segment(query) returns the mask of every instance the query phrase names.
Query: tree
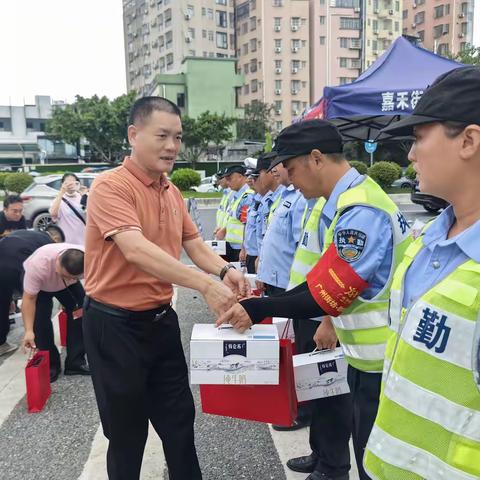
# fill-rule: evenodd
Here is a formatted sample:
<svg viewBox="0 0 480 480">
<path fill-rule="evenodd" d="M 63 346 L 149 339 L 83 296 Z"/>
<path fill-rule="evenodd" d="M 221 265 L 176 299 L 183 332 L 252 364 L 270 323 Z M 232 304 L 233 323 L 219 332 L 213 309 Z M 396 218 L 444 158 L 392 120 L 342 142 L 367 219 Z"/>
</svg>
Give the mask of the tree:
<svg viewBox="0 0 480 480">
<path fill-rule="evenodd" d="M 274 107 L 263 102 L 254 100 L 244 108 L 244 118 L 237 121 L 237 138 L 263 142 L 267 133 L 271 128 L 271 113 Z"/>
<path fill-rule="evenodd" d="M 476 65 L 476 66 L 480 65 L 480 47 L 476 47 L 470 44 L 467 44 L 464 49 L 459 52 L 455 55 L 449 55 L 449 58 L 461 63 L 469 65 Z"/>
<path fill-rule="evenodd" d="M 111 101 L 106 97 L 94 96 L 90 98 L 85 98 L 77 95 L 74 103 L 66 106 L 58 106 L 54 108 L 51 119 L 47 125 L 47 134 L 69 143 L 78 145 L 81 139 L 85 139 L 90 145 L 94 159 L 111 162 L 121 159 L 128 147 L 127 131 L 128 123 L 128 116 L 136 96 L 135 91 L 119 97 Z"/>
<path fill-rule="evenodd" d="M 223 144 L 233 138 L 231 127 L 236 120 L 226 117 L 225 113 L 221 115 L 207 111 L 201 114 L 198 118 L 182 117 L 183 141 L 183 150 L 181 154 L 182 159 L 191 163 L 193 169 L 195 164 L 203 154 L 207 153 L 209 146 L 213 145 L 219 153 Z"/>
</svg>

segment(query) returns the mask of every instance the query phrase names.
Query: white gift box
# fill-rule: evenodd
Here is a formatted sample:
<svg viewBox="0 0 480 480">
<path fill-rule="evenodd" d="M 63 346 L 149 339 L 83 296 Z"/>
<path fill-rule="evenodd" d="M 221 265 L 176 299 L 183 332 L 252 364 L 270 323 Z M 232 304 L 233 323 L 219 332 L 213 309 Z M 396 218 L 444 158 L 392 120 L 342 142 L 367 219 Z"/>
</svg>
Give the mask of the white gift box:
<svg viewBox="0 0 480 480">
<path fill-rule="evenodd" d="M 279 338 L 290 339 L 293 343 L 295 340 L 295 336 L 293 326 L 293 321 L 290 319 L 282 317 L 272 317 L 272 324 L 276 326 L 278 332 Z"/>
<path fill-rule="evenodd" d="M 275 385 L 279 383 L 279 340 L 277 329 L 274 325 L 255 325 L 244 333 L 240 333 L 229 326 L 224 326 L 217 328 L 212 324 L 195 324 L 192 333 L 190 345 L 190 379 L 192 384 L 212 384 Z"/>
<path fill-rule="evenodd" d="M 349 393 L 349 389 L 347 381 L 347 365 L 341 348 L 337 348 L 333 351 L 317 351 L 293 356 L 294 373 L 295 379 L 297 397 L 298 401 L 304 401 Z"/>
<path fill-rule="evenodd" d="M 205 243 L 211 247 L 214 251 L 216 253 L 219 255 L 225 255 L 226 253 L 226 241 L 222 240 L 206 240 Z"/>
</svg>

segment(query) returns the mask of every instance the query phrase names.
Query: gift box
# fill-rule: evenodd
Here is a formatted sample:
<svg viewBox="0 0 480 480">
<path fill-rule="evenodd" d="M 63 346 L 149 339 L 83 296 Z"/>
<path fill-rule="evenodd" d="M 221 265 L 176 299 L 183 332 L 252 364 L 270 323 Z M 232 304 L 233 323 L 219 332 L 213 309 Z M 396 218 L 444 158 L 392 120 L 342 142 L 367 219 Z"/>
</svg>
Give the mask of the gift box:
<svg viewBox="0 0 480 480">
<path fill-rule="evenodd" d="M 297 415 L 297 401 L 295 391 L 292 357 L 292 343 L 286 339 L 279 340 L 280 348 L 279 380 L 278 385 L 200 385 L 200 394 L 203 412 L 205 413 L 273 424 L 283 426 L 291 426 Z"/>
<path fill-rule="evenodd" d="M 276 327 L 269 325 L 255 325 L 244 333 L 240 333 L 228 325 L 217 328 L 212 324 L 196 324 L 193 329 L 190 345 L 190 375 L 192 384 L 214 384 L 247 385 L 278 384 L 279 378 L 279 340 Z"/>
<path fill-rule="evenodd" d="M 319 351 L 315 350 L 310 353 L 294 355 L 293 358 L 296 393 L 299 402 L 310 400 L 349 393 L 349 389 L 347 381 L 347 365 L 341 348 L 336 348 L 334 351 L 328 350 Z"/>
<path fill-rule="evenodd" d="M 25 370 L 28 413 L 39 413 L 43 408 L 51 393 L 49 353 L 48 351 L 38 351 L 28 362 Z"/>
<path fill-rule="evenodd" d="M 213 251 L 219 255 L 226 255 L 226 241 L 222 240 L 208 240 L 204 242 L 213 249 Z"/>
</svg>

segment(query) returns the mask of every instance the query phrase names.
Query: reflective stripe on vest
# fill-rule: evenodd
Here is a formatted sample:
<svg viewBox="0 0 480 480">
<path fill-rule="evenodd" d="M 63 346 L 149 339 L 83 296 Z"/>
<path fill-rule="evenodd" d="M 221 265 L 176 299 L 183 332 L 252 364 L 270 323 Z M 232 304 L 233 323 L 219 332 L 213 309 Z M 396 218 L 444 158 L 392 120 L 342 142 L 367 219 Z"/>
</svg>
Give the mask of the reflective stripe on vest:
<svg viewBox="0 0 480 480">
<path fill-rule="evenodd" d="M 480 310 L 480 265 L 472 260 L 465 262 L 418 299 L 406 310 L 402 308 L 403 284 L 407 270 L 423 247 L 423 240 L 420 236 L 407 251 L 404 260 L 398 268 L 392 285 L 395 286 L 395 303 L 389 310 L 398 333 L 389 339 L 386 350 L 386 366 L 378 414 L 367 448 L 364 463 L 372 479 L 388 480 L 392 478 L 462 480 L 480 478 L 480 393 L 478 383 L 477 363 Z"/>
<path fill-rule="evenodd" d="M 392 263 L 389 277 L 383 289 L 372 300 L 365 300 L 359 297 L 348 307 L 340 317 L 332 319 L 339 340 L 342 345 L 347 362 L 357 369 L 368 372 L 381 372 L 383 368 L 384 353 L 386 342 L 391 333 L 388 327 L 388 301 L 393 274 L 411 240 L 408 229 L 405 225 L 405 221 L 395 204 L 381 188 L 378 184 L 369 177 L 365 177 L 364 181 L 358 185 L 347 190 L 339 196 L 336 214 L 330 226 L 325 233 L 323 248 L 325 252 L 333 241 L 335 227 L 342 213 L 347 209 L 353 206 L 368 206 L 384 212 L 388 215 L 392 229 L 393 237 L 393 248 Z"/>
<path fill-rule="evenodd" d="M 237 198 L 231 205 L 229 209 L 228 214 L 226 225 L 226 233 L 225 240 L 232 244 L 237 244 L 241 245 L 243 243 L 244 231 L 245 225 L 236 217 L 236 213 L 241 202 L 244 199 L 249 195 L 254 193 L 254 191 L 248 188 L 244 193 Z"/>
<path fill-rule="evenodd" d="M 309 217 L 305 223 L 306 214 L 308 210 L 308 205 L 305 209 L 304 216 L 302 220 L 303 229 L 300 242 L 296 250 L 290 273 L 289 286 L 288 284 L 287 291 L 305 282 L 306 276 L 321 257 L 321 250 L 319 236 L 319 225 L 321 213 L 326 201 L 323 197 L 318 199 L 313 207 Z"/>
<path fill-rule="evenodd" d="M 216 221 L 217 227 L 222 228 L 226 226 L 227 212 L 230 200 L 233 194 L 233 190 L 231 190 L 224 195 L 223 195 L 216 213 Z"/>
</svg>

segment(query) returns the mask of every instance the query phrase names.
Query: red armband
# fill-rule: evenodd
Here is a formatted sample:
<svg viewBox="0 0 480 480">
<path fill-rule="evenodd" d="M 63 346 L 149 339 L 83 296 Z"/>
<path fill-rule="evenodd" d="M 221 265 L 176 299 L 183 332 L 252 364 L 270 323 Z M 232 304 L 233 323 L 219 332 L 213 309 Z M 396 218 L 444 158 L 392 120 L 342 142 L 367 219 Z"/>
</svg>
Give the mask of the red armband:
<svg viewBox="0 0 480 480">
<path fill-rule="evenodd" d="M 246 223 L 247 219 L 248 207 L 248 205 L 244 205 L 246 206 L 241 207 L 239 219 L 242 223 Z"/>
<path fill-rule="evenodd" d="M 348 262 L 339 257 L 334 243 L 332 243 L 325 253 L 306 277 L 309 290 L 313 298 L 325 312 L 333 316 L 338 316 L 368 287 L 368 283 L 363 280 L 355 271 Z"/>
</svg>

